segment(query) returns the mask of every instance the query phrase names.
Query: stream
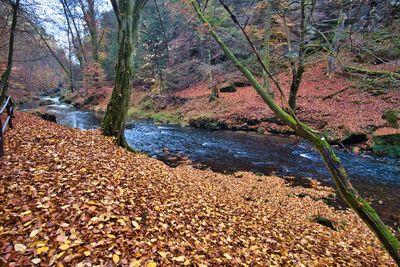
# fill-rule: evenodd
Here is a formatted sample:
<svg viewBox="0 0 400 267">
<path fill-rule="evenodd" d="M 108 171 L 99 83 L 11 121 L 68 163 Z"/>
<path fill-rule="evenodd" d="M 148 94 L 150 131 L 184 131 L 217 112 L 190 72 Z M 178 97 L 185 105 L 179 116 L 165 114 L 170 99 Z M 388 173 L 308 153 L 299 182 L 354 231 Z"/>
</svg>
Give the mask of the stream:
<svg viewBox="0 0 400 267">
<path fill-rule="evenodd" d="M 178 165 L 180 160 L 186 161 L 190 160 L 194 165 L 200 168 L 209 168 L 215 171 L 231 173 L 237 171 L 249 171 L 269 175 L 273 174 L 286 178 L 288 182 L 294 185 L 309 186 L 307 177 L 318 179 L 323 185 L 335 186 L 319 155 L 308 142 L 287 137 L 257 134 L 252 132 L 213 131 L 168 124 L 158 124 L 144 120 L 130 123 L 125 132 L 126 139 L 129 145 L 136 150 L 142 151 L 155 158 L 162 160 L 170 165 Z M 399 227 L 400 221 L 400 158 L 379 157 L 369 154 L 357 155 L 341 150 L 336 150 L 349 174 L 354 185 L 373 205 L 382 215 L 385 221 L 392 226 Z M 44 107 L 48 113 L 55 115 L 58 123 L 68 126 L 85 130 L 98 128 L 102 118 L 95 113 L 77 110 L 71 105 L 60 102 L 58 98 L 43 97 L 41 101 L 47 100 L 53 103 Z M 19 108 L 28 110 L 37 107 L 38 103 L 30 103 Z M 340 200 L 336 200 L 335 206 L 343 205 Z M 297 177 L 291 180 L 287 177 Z"/>
</svg>

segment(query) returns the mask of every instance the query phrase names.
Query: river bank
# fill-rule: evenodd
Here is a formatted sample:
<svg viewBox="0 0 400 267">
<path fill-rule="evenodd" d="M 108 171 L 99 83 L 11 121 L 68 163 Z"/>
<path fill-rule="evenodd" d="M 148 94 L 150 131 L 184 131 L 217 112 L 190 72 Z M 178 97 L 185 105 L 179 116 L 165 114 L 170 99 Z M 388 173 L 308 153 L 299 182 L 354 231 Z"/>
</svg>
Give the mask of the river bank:
<svg viewBox="0 0 400 267">
<path fill-rule="evenodd" d="M 139 154 L 134 154 L 114 145 L 112 139 L 102 136 L 98 130 L 82 131 L 47 122 L 31 115 L 16 112 L 15 128 L 7 132 L 6 155 L 0 164 L 2 168 L 0 194 L 2 213 L 0 217 L 2 237 L 0 243 L 3 264 L 28 264 L 32 260 L 46 264 L 61 262 L 68 265 L 86 264 L 144 265 L 148 264 L 169 265 L 192 264 L 208 266 L 267 265 L 316 265 L 351 264 L 367 266 L 395 266 L 371 232 L 352 211 L 335 210 L 320 200 L 332 193 L 332 189 L 315 184 L 312 188 L 288 187 L 283 179 L 273 176 L 262 176 L 240 171 L 234 175 L 226 175 L 187 166 L 171 168 L 161 162 Z M 327 218 L 334 223 L 336 231 L 317 222 L 319 217 Z"/>
<path fill-rule="evenodd" d="M 371 151 L 376 154 L 396 157 L 400 157 L 400 137 L 398 103 L 400 103 L 400 91 L 381 84 L 369 84 L 365 81 L 361 81 L 341 72 L 329 79 L 325 75 L 325 65 L 317 64 L 307 68 L 303 78 L 302 87 L 299 92 L 297 114 L 300 120 L 308 124 L 317 130 L 332 144 L 342 146 L 356 153 Z M 151 118 L 161 122 L 177 123 L 194 127 L 217 130 L 223 129 L 247 131 L 252 131 L 264 134 L 295 135 L 292 130 L 280 122 L 262 101 L 252 87 L 251 87 L 239 77 L 237 79 L 221 83 L 219 97 L 213 101 L 209 101 L 211 91 L 204 81 L 184 89 L 166 93 L 159 93 L 144 87 L 138 86 L 134 89 L 131 101 L 131 108 L 128 114 L 132 119 L 142 119 Z M 89 89 L 85 94 L 69 93 L 64 96 L 65 100 L 79 107 L 97 112 L 104 112 L 111 93 L 112 87 Z M 287 92 L 290 81 L 289 76 L 285 72 L 277 76 Z M 224 90 L 224 86 L 233 86 L 231 91 Z M 218 78 L 223 81 L 224 77 L 218 77 Z"/>
</svg>

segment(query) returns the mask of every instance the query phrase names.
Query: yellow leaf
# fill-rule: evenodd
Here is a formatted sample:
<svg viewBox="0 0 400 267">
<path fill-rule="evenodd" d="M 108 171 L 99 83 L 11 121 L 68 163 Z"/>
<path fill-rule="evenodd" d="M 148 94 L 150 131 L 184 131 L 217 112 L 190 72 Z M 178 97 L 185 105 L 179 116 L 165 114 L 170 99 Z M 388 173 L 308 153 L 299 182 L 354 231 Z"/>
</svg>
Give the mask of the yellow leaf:
<svg viewBox="0 0 400 267">
<path fill-rule="evenodd" d="M 45 246 L 37 248 L 37 249 L 36 251 L 39 256 L 41 254 L 48 251 L 49 249 L 49 247 Z"/>
<path fill-rule="evenodd" d="M 21 213 L 20 216 L 24 216 L 29 215 L 32 211 L 31 210 L 27 210 L 27 211 Z"/>
<path fill-rule="evenodd" d="M 177 257 L 175 257 L 172 259 L 178 262 L 184 262 L 185 260 L 185 256 L 181 256 Z"/>
<path fill-rule="evenodd" d="M 107 234 L 107 238 L 108 237 L 112 239 L 116 238 L 116 236 L 111 234 Z"/>
<path fill-rule="evenodd" d="M 26 227 L 30 225 L 30 223 L 31 225 L 33 221 L 29 221 L 27 222 L 22 226 Z"/>
<path fill-rule="evenodd" d="M 23 254 L 26 250 L 26 246 L 22 244 L 15 244 L 14 247 L 15 251 L 22 252 Z"/>
<path fill-rule="evenodd" d="M 39 258 L 35 258 L 31 260 L 32 263 L 36 265 L 37 264 L 41 262 L 41 259 Z"/>
<path fill-rule="evenodd" d="M 158 265 L 153 261 L 151 261 L 147 263 L 146 266 L 147 267 L 155 267 Z"/>
<path fill-rule="evenodd" d="M 56 255 L 56 259 L 58 259 L 62 257 L 65 253 L 65 251 L 61 252 Z"/>
<path fill-rule="evenodd" d="M 167 254 L 166 252 L 159 251 L 161 252 L 158 252 L 159 255 L 164 258 L 168 255 Z"/>
<path fill-rule="evenodd" d="M 84 255 L 86 256 L 90 256 L 91 254 L 91 252 L 89 251 L 84 251 Z"/>
<path fill-rule="evenodd" d="M 59 247 L 61 250 L 66 250 L 70 248 L 70 246 L 68 244 L 64 244 Z"/>
<path fill-rule="evenodd" d="M 232 256 L 227 253 L 222 254 L 226 257 L 225 258 L 229 259 L 227 260 L 232 260 L 233 259 Z"/>
<path fill-rule="evenodd" d="M 30 234 L 29 236 L 32 238 L 38 234 L 39 232 L 39 230 L 38 229 L 34 229 Z"/>
<path fill-rule="evenodd" d="M 117 221 L 122 225 L 124 226 L 126 223 L 123 219 L 118 219 Z"/>
<path fill-rule="evenodd" d="M 140 225 L 135 221 L 132 221 L 132 226 L 136 229 L 140 229 Z"/>
<path fill-rule="evenodd" d="M 119 255 L 115 254 L 113 254 L 112 259 L 115 264 L 118 264 L 119 263 L 120 259 Z"/>
<path fill-rule="evenodd" d="M 135 259 L 131 260 L 129 267 L 138 267 L 142 265 L 141 262 L 141 260 L 138 260 Z"/>
<path fill-rule="evenodd" d="M 47 241 L 45 240 L 39 241 L 41 240 L 34 242 L 34 244 L 38 247 L 42 247 L 46 245 L 47 243 Z"/>
</svg>

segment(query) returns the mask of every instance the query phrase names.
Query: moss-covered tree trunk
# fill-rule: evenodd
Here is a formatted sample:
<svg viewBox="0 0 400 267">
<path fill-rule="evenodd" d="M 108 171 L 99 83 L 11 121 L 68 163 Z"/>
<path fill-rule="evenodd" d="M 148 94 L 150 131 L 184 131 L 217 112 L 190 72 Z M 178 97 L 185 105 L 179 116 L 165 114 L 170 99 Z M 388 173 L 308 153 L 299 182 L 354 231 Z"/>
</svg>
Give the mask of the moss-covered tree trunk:
<svg viewBox="0 0 400 267">
<path fill-rule="evenodd" d="M 252 73 L 242 64 L 225 44 L 210 24 L 202 12 L 196 0 L 190 0 L 197 14 L 226 55 L 253 86 L 262 99 L 277 116 L 300 135 L 311 142 L 319 152 L 336 185 L 338 192 L 346 202 L 375 234 L 396 263 L 400 265 L 400 243 L 386 225 L 382 221 L 379 216 L 369 203 L 362 198 L 351 184 L 346 171 L 342 165 L 339 158 L 335 154 L 333 150 L 326 140 L 322 138 L 311 128 L 283 110 L 273 99 L 258 81 Z"/>
<path fill-rule="evenodd" d="M 11 25 L 9 43 L 8 52 L 8 56 L 7 65 L 6 69 L 2 75 L 0 81 L 1 90 L 0 97 L 0 104 L 4 101 L 7 94 L 8 89 L 9 79 L 11 73 L 13 61 L 14 47 L 15 36 L 15 32 L 17 24 L 18 12 L 20 1 L 21 0 L 16 0 L 15 3 L 9 2 L 11 3 L 13 15 L 12 16 L 12 21 Z"/>
<path fill-rule="evenodd" d="M 115 136 L 117 144 L 127 147 L 124 135 L 125 119 L 128 108 L 132 88 L 132 84 L 134 76 L 134 66 L 133 62 L 139 34 L 139 30 L 145 5 L 148 0 L 119 0 L 118 2 L 115 0 L 112 4 L 118 20 L 118 59 L 116 67 L 116 73 L 113 91 L 110 102 L 108 104 L 102 126 L 103 133 L 108 136 Z"/>
</svg>

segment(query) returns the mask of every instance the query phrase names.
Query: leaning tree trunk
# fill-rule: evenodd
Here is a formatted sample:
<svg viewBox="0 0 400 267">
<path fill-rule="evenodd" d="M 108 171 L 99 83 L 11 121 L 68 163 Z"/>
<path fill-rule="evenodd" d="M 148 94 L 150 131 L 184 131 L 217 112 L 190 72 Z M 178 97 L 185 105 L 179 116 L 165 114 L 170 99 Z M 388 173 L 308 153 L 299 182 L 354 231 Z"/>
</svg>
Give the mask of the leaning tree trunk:
<svg viewBox="0 0 400 267">
<path fill-rule="evenodd" d="M 8 54 L 8 58 L 7 65 L 6 69 L 2 75 L 0 81 L 1 90 L 0 97 L 0 104 L 4 101 L 7 94 L 8 88 L 9 78 L 11 73 L 13 61 L 14 47 L 15 33 L 17 22 L 18 13 L 19 5 L 20 0 L 16 0 L 15 4 L 11 3 L 13 13 L 11 26 L 10 33 L 9 45 Z"/>
<path fill-rule="evenodd" d="M 279 107 L 270 95 L 257 80 L 253 74 L 240 62 L 215 31 L 202 12 L 198 4 L 195 0 L 190 0 L 198 16 L 227 56 L 234 64 L 238 69 L 249 81 L 263 100 L 269 107 L 282 121 L 293 129 L 301 136 L 310 141 L 319 152 L 336 185 L 338 192 L 346 202 L 375 234 L 381 242 L 387 251 L 398 265 L 400 265 L 400 243 L 387 226 L 382 221 L 376 211 L 370 205 L 370 204 L 361 197 L 351 184 L 346 171 L 331 147 L 325 139 L 320 137 L 315 131 L 305 124 L 301 122 L 295 117 L 289 114 Z"/>
<path fill-rule="evenodd" d="M 108 104 L 105 116 L 102 125 L 102 130 L 105 135 L 115 137 L 117 144 L 127 147 L 124 135 L 125 119 L 128 108 L 131 92 L 134 74 L 134 66 L 133 61 L 135 54 L 141 20 L 143 15 L 144 7 L 147 0 L 120 0 L 118 5 L 116 5 L 118 11 L 116 13 L 118 20 L 118 59 L 116 67 L 116 74 L 114 86 L 110 102 Z"/>
</svg>

